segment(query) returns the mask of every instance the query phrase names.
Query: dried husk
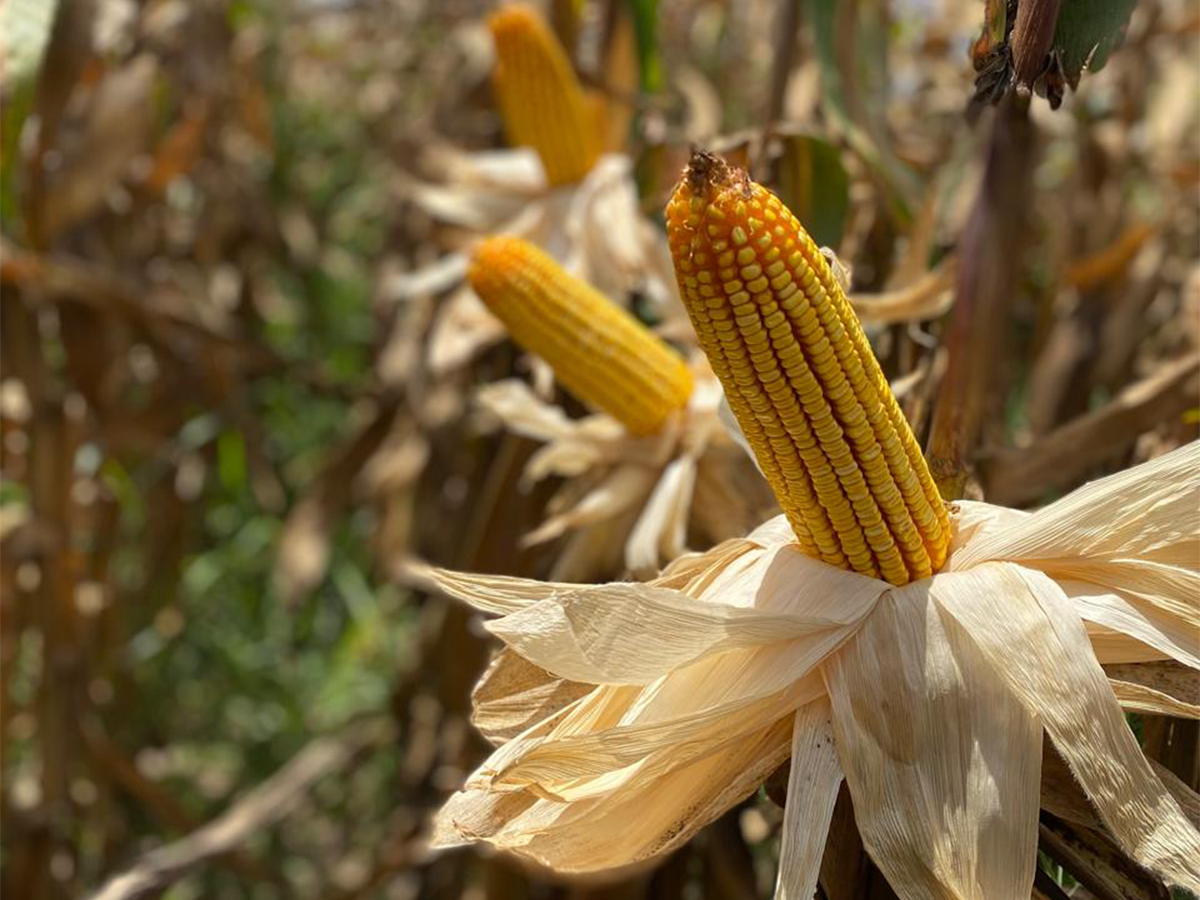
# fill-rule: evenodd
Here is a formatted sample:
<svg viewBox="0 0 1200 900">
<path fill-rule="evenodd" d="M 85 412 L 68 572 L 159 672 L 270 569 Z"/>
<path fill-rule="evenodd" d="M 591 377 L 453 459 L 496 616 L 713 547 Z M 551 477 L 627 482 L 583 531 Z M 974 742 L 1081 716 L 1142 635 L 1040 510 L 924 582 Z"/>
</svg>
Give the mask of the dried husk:
<svg viewBox="0 0 1200 900">
<path fill-rule="evenodd" d="M 619 154 L 602 155 L 581 182 L 550 189 L 536 154 L 526 148 L 469 154 L 449 152 L 445 183 L 408 182 L 406 196 L 432 217 L 481 235 L 506 234 L 531 240 L 560 261 L 566 269 L 624 306 L 632 291 L 638 291 L 654 305 L 665 330 L 674 335 L 690 334 L 690 329 L 675 327 L 687 318 L 678 299 L 671 260 L 664 236 L 641 212 L 629 157 Z M 391 277 L 383 286 L 386 298 L 402 302 L 424 294 L 450 293 L 433 328 L 427 350 L 427 364 L 434 374 L 446 374 L 462 367 L 504 336 L 503 328 L 464 281 L 466 253 L 452 252 L 423 268 Z"/>
<path fill-rule="evenodd" d="M 542 443 L 525 465 L 521 480 L 527 485 L 553 475 L 566 479 L 547 506 L 547 517 L 523 538 L 525 545 L 536 545 L 571 535 L 556 569 L 582 582 L 623 570 L 637 574 L 654 573 L 662 563 L 685 553 L 689 530 L 717 540 L 727 537 L 726 521 L 757 521 L 763 504 L 755 492 L 732 492 L 727 481 L 731 471 L 754 472 L 748 459 L 737 452 L 718 420 L 719 387 L 707 365 L 698 357 L 693 361 L 694 388 L 686 407 L 653 436 L 633 436 L 609 415 L 599 413 L 572 420 L 558 407 L 539 398 L 525 382 L 511 378 L 482 387 L 476 397 L 482 413 L 516 433 Z M 710 503 L 713 497 L 723 498 L 726 505 L 715 518 L 707 507 L 695 508 L 696 493 Z M 722 466 L 704 465 L 710 452 L 721 456 Z"/>
<path fill-rule="evenodd" d="M 532 667 L 509 694 L 491 690 L 480 709 L 506 724 L 532 723 L 497 749 L 438 815 L 436 845 L 482 839 L 566 873 L 621 867 L 668 850 L 757 787 L 763 775 L 791 755 L 793 766 L 778 896 L 807 897 L 843 771 L 867 849 L 903 900 L 932 897 L 1027 899 L 1035 866 L 1042 734 L 1047 732 L 1114 837 L 1132 858 L 1175 884 L 1200 887 L 1200 837 L 1138 747 L 1121 709 L 1176 708 L 1185 701 L 1118 679 L 1116 693 L 1100 663 L 1171 659 L 1196 670 L 1200 528 L 1200 444 L 1191 444 L 1159 459 L 1086 486 L 1041 511 L 1022 513 L 978 503 L 957 504 L 952 555 L 944 572 L 901 589 L 809 559 L 794 547 L 782 516 L 709 552 L 682 557 L 649 584 L 582 585 L 438 572 L 443 590 L 499 617 L 487 626 Z M 836 760 L 823 742 L 833 734 Z"/>
</svg>

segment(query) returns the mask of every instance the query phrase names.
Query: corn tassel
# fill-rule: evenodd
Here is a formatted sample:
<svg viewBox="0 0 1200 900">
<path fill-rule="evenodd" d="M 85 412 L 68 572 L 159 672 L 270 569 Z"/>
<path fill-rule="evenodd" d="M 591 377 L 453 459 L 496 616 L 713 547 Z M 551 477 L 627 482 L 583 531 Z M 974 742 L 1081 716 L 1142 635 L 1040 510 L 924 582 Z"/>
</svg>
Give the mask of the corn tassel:
<svg viewBox="0 0 1200 900">
<path fill-rule="evenodd" d="M 518 146 L 530 146 L 539 153 L 549 184 L 558 185 L 578 181 L 592 168 L 601 150 L 593 109 L 586 98 L 563 47 L 538 13 L 524 4 L 513 4 L 502 8 L 490 17 L 489 23 L 496 47 L 496 61 L 493 77 L 494 89 L 510 142 Z"/>
<path fill-rule="evenodd" d="M 931 575 L 945 563 L 949 538 L 948 516 L 925 461 L 838 281 L 812 239 L 778 198 L 739 170 L 708 153 L 695 153 L 667 207 L 668 234 L 679 287 L 695 329 L 732 408 L 804 551 L 827 562 L 899 585 Z"/>
<path fill-rule="evenodd" d="M 525 240 L 493 236 L 477 246 L 468 274 L 469 282 L 491 311 L 505 324 L 516 343 L 545 359 L 561 383 L 576 397 L 616 418 L 634 435 L 648 435 L 657 432 L 668 418 L 686 404 L 692 389 L 692 374 L 679 355 L 629 314 L 591 286 L 567 273 L 551 257 Z"/>
</svg>

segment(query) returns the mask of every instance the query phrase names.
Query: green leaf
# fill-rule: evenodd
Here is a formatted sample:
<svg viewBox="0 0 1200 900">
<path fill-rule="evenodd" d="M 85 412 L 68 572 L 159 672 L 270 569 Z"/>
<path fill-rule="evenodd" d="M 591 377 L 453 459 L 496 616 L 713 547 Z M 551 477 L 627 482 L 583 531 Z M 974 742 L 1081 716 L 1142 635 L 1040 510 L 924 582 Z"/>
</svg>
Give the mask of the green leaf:
<svg viewBox="0 0 1200 900">
<path fill-rule="evenodd" d="M 805 228 L 819 245 L 836 248 L 840 244 L 849 208 L 849 179 L 841 160 L 841 150 L 828 141 L 809 134 L 797 133 L 782 136 L 783 152 L 778 162 L 776 192 L 801 221 Z"/>
<path fill-rule="evenodd" d="M 233 493 L 239 492 L 246 484 L 246 453 L 243 437 L 239 432 L 229 431 L 222 434 L 218 440 L 217 449 L 218 472 L 221 483 L 225 489 Z"/>
<path fill-rule="evenodd" d="M 1003 42 L 1007 31 L 1007 0 L 987 0 L 985 8 L 985 29 L 989 47 L 995 47 Z"/>
<path fill-rule="evenodd" d="M 663 82 L 663 74 L 659 44 L 657 35 L 658 27 L 658 0 L 629 0 L 629 7 L 633 19 L 639 59 L 641 90 L 652 93 L 661 89 Z"/>
<path fill-rule="evenodd" d="M 1055 30 L 1054 47 L 1059 51 L 1064 74 L 1071 86 L 1075 87 L 1085 66 L 1091 73 L 1100 70 L 1112 52 L 1123 39 L 1126 26 L 1137 0 L 1063 0 Z"/>
<path fill-rule="evenodd" d="M 885 6 L 877 0 L 808 0 L 808 10 L 820 73 L 822 107 L 825 114 L 846 142 L 865 163 L 886 193 L 892 215 L 899 223 L 907 223 L 921 189 L 919 176 L 893 152 L 889 142 L 885 116 L 889 96 L 887 64 L 887 18 Z"/>
</svg>

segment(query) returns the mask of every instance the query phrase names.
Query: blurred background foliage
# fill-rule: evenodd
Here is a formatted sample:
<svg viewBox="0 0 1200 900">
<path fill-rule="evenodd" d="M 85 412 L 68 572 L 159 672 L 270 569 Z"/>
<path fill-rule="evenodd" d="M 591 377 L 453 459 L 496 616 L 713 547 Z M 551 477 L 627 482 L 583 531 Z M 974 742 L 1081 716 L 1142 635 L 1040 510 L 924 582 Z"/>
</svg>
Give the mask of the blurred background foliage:
<svg viewBox="0 0 1200 900">
<path fill-rule="evenodd" d="M 470 237 L 417 208 L 408 189 L 440 145 L 479 150 L 504 143 L 488 85 L 491 49 L 482 20 L 492 4 L 465 0 L 62 0 L 58 2 L 5 3 L 0 228 L 3 232 L 0 532 L 2 564 L 3 891 L 33 900 L 83 895 L 154 846 L 194 831 L 322 738 L 338 751 L 296 788 L 282 822 L 265 824 L 167 890 L 166 897 L 737 897 L 769 894 L 779 810 L 761 796 L 736 810 L 661 868 L 606 887 L 569 885 L 475 853 L 427 858 L 419 840 L 428 814 L 479 758 L 483 745 L 466 720 L 469 691 L 489 648 L 467 613 L 421 591 L 406 574 L 411 558 L 484 571 L 543 572 L 547 558 L 519 546 L 545 498 L 515 485 L 529 442 L 481 431 L 468 413 L 470 387 L 521 368 L 517 353 L 502 344 L 457 373 L 431 375 L 421 354 L 438 298 L 397 302 L 393 281 Z M 656 219 L 691 141 L 711 143 L 750 163 L 853 268 L 856 288 L 879 291 L 908 284 L 959 248 L 983 168 L 992 113 L 974 108 L 970 50 L 984 23 L 984 4 L 963 0 L 564 2 L 546 5 L 590 85 L 620 85 L 644 207 Z M 1015 188 L 1017 241 L 990 247 L 1006 268 L 1005 351 L 987 395 L 1000 416 L 982 416 L 978 475 L 990 499 L 1026 504 L 1195 437 L 1200 278 L 1197 272 L 1197 7 L 1181 0 L 1142 0 L 1126 28 L 1130 4 L 1111 1 L 1103 37 L 1125 43 L 1056 113 L 1033 101 L 1038 152 L 1020 160 L 1029 188 Z M 891 376 L 919 375 L 902 398 L 920 432 L 937 404 L 947 318 L 941 313 L 873 333 Z M 632 69 L 619 70 L 604 46 L 619 27 L 636 35 Z M 1196 754 L 1176 745 L 1173 766 L 1195 784 Z M 1167 743 L 1168 726 L 1147 726 L 1145 740 Z M 976 328 L 973 350 L 1001 338 Z"/>
</svg>

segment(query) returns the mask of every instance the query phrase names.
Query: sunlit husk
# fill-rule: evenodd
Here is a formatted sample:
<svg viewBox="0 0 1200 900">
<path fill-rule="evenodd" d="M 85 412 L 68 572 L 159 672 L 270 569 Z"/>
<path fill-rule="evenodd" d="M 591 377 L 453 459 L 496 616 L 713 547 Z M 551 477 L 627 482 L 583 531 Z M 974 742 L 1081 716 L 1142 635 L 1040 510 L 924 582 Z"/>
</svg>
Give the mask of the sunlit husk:
<svg viewBox="0 0 1200 900">
<path fill-rule="evenodd" d="M 647 298 L 672 340 L 691 340 L 692 335 L 676 291 L 670 256 L 662 233 L 642 214 L 629 158 L 619 154 L 602 155 L 579 183 L 551 188 L 535 152 L 523 149 L 466 154 L 438 149 L 448 160 L 445 185 L 412 181 L 404 186 L 407 197 L 436 219 L 456 225 L 478 234 L 502 234 L 524 238 L 542 247 L 574 275 L 588 282 L 618 303 L 624 304 L 633 290 Z M 387 276 L 381 289 L 388 300 L 401 301 L 450 291 L 439 303 L 440 313 L 426 349 L 428 367 L 439 376 L 460 368 L 504 336 L 503 328 L 464 281 L 468 254 L 454 251 L 415 271 Z"/>
<path fill-rule="evenodd" d="M 493 659 L 472 693 L 472 722 L 489 741 L 497 745 L 515 737 L 593 690 L 596 685 L 584 684 L 557 677 L 506 648 Z"/>
<path fill-rule="evenodd" d="M 733 479 L 738 474 L 754 477 L 752 468 L 720 426 L 716 411 L 720 388 L 702 362 L 694 361 L 693 388 L 685 408 L 672 415 L 657 433 L 638 437 L 612 418 L 602 413 L 571 420 L 561 409 L 538 397 L 527 383 L 512 378 L 484 386 L 477 392 L 477 403 L 484 415 L 516 433 L 542 443 L 523 467 L 522 480 L 527 485 L 553 475 L 565 479 L 547 505 L 545 520 L 521 538 L 526 545 L 536 545 L 568 536 L 563 549 L 557 556 L 555 577 L 588 582 L 620 570 L 647 576 L 685 551 L 689 532 L 713 543 L 744 531 L 737 524 L 760 521 L 773 505 L 766 486 L 758 482 L 740 490 Z"/>
<path fill-rule="evenodd" d="M 1148 686 L 1110 678 L 1109 684 L 1122 707 L 1126 711 L 1195 719 L 1200 719 L 1200 705 L 1157 690 Z M 1192 687 L 1200 687 L 1199 683 Z"/>
<path fill-rule="evenodd" d="M 814 560 L 795 549 L 782 516 L 705 554 L 681 557 L 651 584 L 578 585 L 440 572 L 442 589 L 500 617 L 488 627 L 531 666 L 509 694 L 492 688 L 480 704 L 485 719 L 531 724 L 487 759 L 439 815 L 436 843 L 482 839 L 568 873 L 618 867 L 671 848 L 756 787 L 761 776 L 792 752 L 795 767 L 782 853 L 791 867 L 780 879 L 778 896 L 806 896 L 843 771 L 867 848 L 903 900 L 935 896 L 1005 900 L 1028 899 L 1035 861 L 1042 732 L 1047 732 L 1113 835 L 1134 859 L 1176 883 L 1199 886 L 1200 837 L 1143 756 L 1124 721 L 1119 698 L 1134 708 L 1181 702 L 1150 690 L 1111 686 L 1099 664 L 1112 658 L 1175 659 L 1195 669 L 1197 544 L 1200 539 L 1200 445 L 1193 444 L 1151 463 L 1097 482 L 1034 514 L 1018 513 L 982 504 L 960 504 L 954 513 L 955 539 L 945 572 L 900 589 Z M 821 751 L 821 734 L 836 736 L 837 760 Z M 796 825 L 800 810 L 812 827 Z"/>
<path fill-rule="evenodd" d="M 937 577 L 885 594 L 856 637 L 823 668 L 833 707 L 836 738 L 864 843 L 900 897 L 1015 898 L 1029 893 L 1035 859 L 1042 728 L 1000 682 L 965 629 L 949 618 L 933 599 L 931 587 L 944 580 Z"/>
<path fill-rule="evenodd" d="M 968 631 L 997 674 L 1031 714 L 1037 716 L 1114 836 L 1140 862 L 1182 884 L 1200 885 L 1200 834 L 1188 823 L 1143 756 L 1087 640 L 1086 633 L 1068 598 L 1049 576 L 1011 563 L 990 563 L 946 578 L 930 590 L 936 601 Z M 945 583 L 951 578 L 970 579 L 962 587 Z"/>
<path fill-rule="evenodd" d="M 793 727 L 791 769 L 797 776 L 789 779 L 785 808 L 776 894 L 777 900 L 809 900 L 815 895 L 821 863 L 838 793 L 843 776 L 834 739 L 830 707 L 827 698 L 820 698 L 796 711 Z"/>
</svg>

